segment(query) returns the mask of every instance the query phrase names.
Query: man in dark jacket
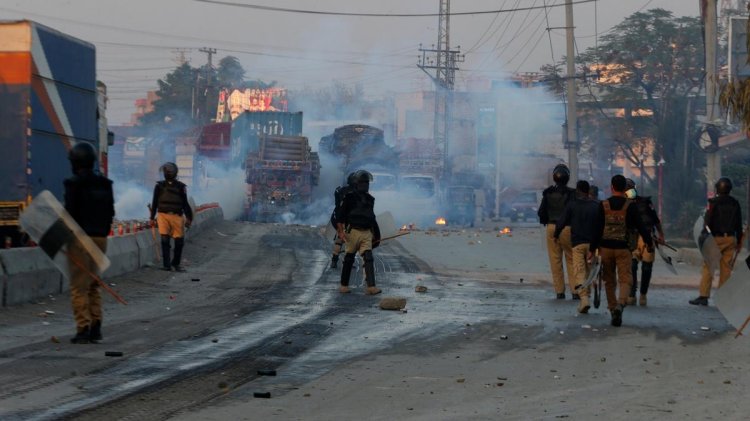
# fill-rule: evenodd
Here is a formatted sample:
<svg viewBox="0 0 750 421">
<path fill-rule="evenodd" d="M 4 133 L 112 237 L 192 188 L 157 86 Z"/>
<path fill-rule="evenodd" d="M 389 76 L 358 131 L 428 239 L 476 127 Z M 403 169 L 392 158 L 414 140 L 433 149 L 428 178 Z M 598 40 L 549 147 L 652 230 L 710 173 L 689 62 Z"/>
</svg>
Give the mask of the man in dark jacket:
<svg viewBox="0 0 750 421">
<path fill-rule="evenodd" d="M 334 192 L 334 209 L 331 215 L 330 221 L 333 227 L 337 230 L 337 212 L 340 213 L 340 207 L 345 196 L 350 192 L 354 191 L 355 187 L 354 173 L 350 173 L 347 177 L 347 183 L 336 188 Z M 330 268 L 335 269 L 337 266 L 338 260 L 343 247 L 343 240 L 339 237 L 337 232 L 334 239 L 334 244 L 332 252 L 332 258 Z"/>
<path fill-rule="evenodd" d="M 565 299 L 565 275 L 563 269 L 563 256 L 565 260 L 565 266 L 567 267 L 568 281 L 574 299 L 579 298 L 574 289 L 572 261 L 572 250 L 569 227 L 564 228 L 559 236 L 559 241 L 554 240 L 555 225 L 560 218 L 568 202 L 574 195 L 576 191 L 566 186 L 571 176 L 568 167 L 563 164 L 559 164 L 553 170 L 553 180 L 555 184 L 544 190 L 542 200 L 538 210 L 538 216 L 541 224 L 546 225 L 546 240 L 551 271 L 557 299 Z"/>
<path fill-rule="evenodd" d="M 612 196 L 600 203 L 599 214 L 595 222 L 597 228 L 594 243 L 598 248 L 602 263 L 602 275 L 605 287 L 609 309 L 612 317 L 611 324 L 617 327 L 622 325 L 622 314 L 628 298 L 632 283 L 631 261 L 632 257 L 629 242 L 629 236 L 632 231 L 637 231 L 642 237 L 649 251 L 654 252 L 651 234 L 643 224 L 635 206 L 631 206 L 632 202 L 625 197 L 626 181 L 625 177 L 621 175 L 615 175 L 611 180 L 611 186 Z M 615 294 L 619 282 L 619 296 Z"/>
<path fill-rule="evenodd" d="M 636 302 L 635 296 L 638 289 L 638 271 L 639 261 L 641 264 L 641 279 L 640 296 L 638 302 L 639 306 L 647 306 L 647 294 L 650 283 L 655 255 L 654 251 L 649 251 L 644 240 L 637 232 L 631 232 L 631 237 L 632 261 L 631 268 L 633 280 L 627 304 L 633 306 Z M 631 199 L 639 214 L 642 222 L 651 233 L 657 235 L 655 240 L 660 243 L 664 243 L 664 235 L 659 218 L 655 210 L 650 197 L 642 196 L 638 194 L 635 183 L 632 179 L 626 179 L 627 184 L 626 189 L 626 196 Z"/>
<path fill-rule="evenodd" d="M 157 217 L 157 222 L 161 240 L 163 263 L 162 269 L 168 271 L 173 269 L 180 272 L 184 270 L 180 264 L 184 243 L 184 228 L 191 226 L 193 215 L 188 200 L 186 190 L 186 185 L 177 180 L 178 168 L 176 164 L 168 162 L 161 167 L 165 180 L 157 183 L 154 189 L 150 217 L 152 221 Z M 170 239 L 174 237 L 174 257 L 170 260 Z"/>
<path fill-rule="evenodd" d="M 596 248 L 593 242 L 595 235 L 595 227 L 592 223 L 598 216 L 599 202 L 590 197 L 589 184 L 586 180 L 578 180 L 576 187 L 576 197 L 568 203 L 561 218 L 557 221 L 554 236 L 556 241 L 565 227 L 570 227 L 572 250 L 573 281 L 580 298 L 578 309 L 579 313 L 587 313 L 590 308 L 589 297 L 589 288 L 579 288 L 585 281 L 589 271 L 588 263 L 591 259 Z"/>
<path fill-rule="evenodd" d="M 379 243 L 380 234 L 374 211 L 375 198 L 368 193 L 369 185 L 373 178 L 369 172 L 360 169 L 353 175 L 356 182 L 356 188 L 345 196 L 337 214 L 337 228 L 339 237 L 346 243 L 346 253 L 343 263 L 339 289 L 341 293 L 350 293 L 349 283 L 356 252 L 360 253 L 364 261 L 366 287 L 365 294 L 370 295 L 380 294 L 381 290 L 375 286 L 373 249 Z"/>
<path fill-rule="evenodd" d="M 719 280 L 719 288 L 723 285 L 731 275 L 733 263 L 741 247 L 743 237 L 741 209 L 737 200 L 730 195 L 732 184 L 730 178 L 722 177 L 715 183 L 716 196 L 710 199 L 704 220 L 705 224 L 716 243 L 721 253 Z M 700 296 L 688 302 L 694 305 L 708 305 L 713 278 L 713 271 L 706 262 L 704 262 L 700 284 Z"/>
<path fill-rule="evenodd" d="M 97 153 L 93 146 L 86 142 L 79 142 L 69 151 L 69 158 L 74 176 L 64 181 L 64 198 L 66 210 L 103 253 L 106 253 L 107 239 L 115 212 L 112 185 L 112 181 L 94 171 Z M 88 257 L 88 252 L 75 240 L 68 248 L 68 261 L 70 273 L 70 286 L 72 306 L 76 325 L 76 335 L 71 339 L 71 343 L 83 343 L 96 342 L 102 339 L 102 304 L 98 283 L 89 273 L 96 273 L 96 266 Z"/>
</svg>

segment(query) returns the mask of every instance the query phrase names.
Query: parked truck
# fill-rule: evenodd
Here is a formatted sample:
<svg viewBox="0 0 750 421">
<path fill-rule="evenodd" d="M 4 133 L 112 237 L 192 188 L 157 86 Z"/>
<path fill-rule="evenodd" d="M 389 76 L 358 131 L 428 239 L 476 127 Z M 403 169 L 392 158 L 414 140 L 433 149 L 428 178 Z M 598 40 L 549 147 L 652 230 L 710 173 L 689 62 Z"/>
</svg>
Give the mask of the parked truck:
<svg viewBox="0 0 750 421">
<path fill-rule="evenodd" d="M 313 187 L 319 183 L 320 171 L 320 162 L 317 152 L 312 152 L 307 138 L 302 136 L 289 136 L 261 134 L 258 138 L 258 149 L 248 153 L 245 165 L 247 189 L 246 214 L 249 220 L 263 222 L 276 222 L 282 220 L 282 215 L 286 213 L 303 216 L 307 207 L 311 204 Z"/>
<path fill-rule="evenodd" d="M 336 128 L 332 134 L 322 137 L 319 144 L 318 152 L 328 154 L 338 159 L 341 179 L 348 173 L 361 169 L 365 169 L 376 175 L 380 174 L 384 186 L 389 185 L 398 175 L 398 151 L 385 143 L 383 130 L 365 124 L 352 124 Z"/>
<path fill-rule="evenodd" d="M 97 92 L 95 68 L 95 47 L 91 44 L 35 22 L 25 20 L 0 22 L 0 143 L 2 150 L 0 157 L 0 170 L 2 174 L 0 185 L 0 229 L 7 245 L 8 239 L 15 245 L 20 245 L 22 236 L 18 224 L 19 215 L 35 195 L 44 190 L 50 190 L 59 200 L 63 200 L 63 180 L 71 175 L 66 153 L 78 142 L 89 142 L 100 152 L 99 131 L 97 113 Z"/>
</svg>

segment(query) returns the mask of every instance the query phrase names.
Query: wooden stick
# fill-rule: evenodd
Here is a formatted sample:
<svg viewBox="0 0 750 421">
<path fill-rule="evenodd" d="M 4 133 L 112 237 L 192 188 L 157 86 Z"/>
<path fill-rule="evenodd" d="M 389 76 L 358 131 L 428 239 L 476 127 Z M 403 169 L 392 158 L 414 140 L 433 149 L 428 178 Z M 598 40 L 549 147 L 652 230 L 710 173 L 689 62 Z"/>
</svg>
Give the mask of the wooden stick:
<svg viewBox="0 0 750 421">
<path fill-rule="evenodd" d="M 66 252 L 61 252 L 66 256 L 77 266 L 84 271 L 95 280 L 99 283 L 102 288 L 108 292 L 118 301 L 124 305 L 127 305 L 127 302 L 113 290 L 102 280 L 96 275 L 90 271 L 82 264 L 72 257 Z"/>
<path fill-rule="evenodd" d="M 742 331 L 743 331 L 750 321 L 750 315 L 745 321 L 742 326 L 738 330 L 736 336 L 735 334 L 735 339 L 740 336 L 742 335 Z"/>
<path fill-rule="evenodd" d="M 406 231 L 395 235 L 380 239 L 374 243 L 377 243 L 392 239 L 406 235 L 410 234 L 411 233 L 410 231 Z"/>
</svg>

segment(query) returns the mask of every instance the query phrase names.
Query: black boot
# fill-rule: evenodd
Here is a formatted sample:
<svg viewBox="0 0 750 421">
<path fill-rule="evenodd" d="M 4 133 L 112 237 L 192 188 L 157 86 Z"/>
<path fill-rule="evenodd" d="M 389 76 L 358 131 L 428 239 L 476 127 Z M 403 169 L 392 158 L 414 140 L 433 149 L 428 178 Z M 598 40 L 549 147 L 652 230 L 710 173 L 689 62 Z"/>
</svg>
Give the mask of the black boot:
<svg viewBox="0 0 750 421">
<path fill-rule="evenodd" d="M 332 256 L 330 267 L 332 269 L 336 269 L 339 258 L 339 257 L 337 254 Z"/>
<path fill-rule="evenodd" d="M 171 265 L 174 270 L 178 272 L 184 272 L 184 270 L 180 264 L 181 262 L 181 257 L 184 246 L 184 238 L 175 238 L 174 243 L 175 241 L 174 254 L 173 259 Z"/>
<path fill-rule="evenodd" d="M 161 239 L 162 257 L 163 261 L 163 265 L 162 269 L 167 271 L 171 271 L 170 257 L 171 253 L 170 240 L 170 236 L 162 236 Z"/>
<path fill-rule="evenodd" d="M 86 344 L 90 343 L 90 330 L 88 325 L 83 328 L 78 330 L 76 334 L 70 341 L 74 344 Z"/>
<path fill-rule="evenodd" d="M 642 265 L 641 288 L 640 289 L 641 295 L 646 295 L 650 284 L 650 280 L 652 275 L 653 262 L 643 262 Z"/>
<path fill-rule="evenodd" d="M 102 326 L 101 320 L 94 320 L 91 326 L 90 333 L 90 341 L 93 342 L 101 341 L 103 338 L 101 331 L 101 324 Z"/>
<path fill-rule="evenodd" d="M 342 287 L 348 287 L 350 279 L 352 269 L 354 264 L 355 258 L 355 253 L 347 253 L 344 258 L 342 267 L 341 272 L 340 283 Z"/>
<path fill-rule="evenodd" d="M 374 264 L 374 260 L 373 255 L 371 250 L 368 250 L 363 253 L 364 267 L 365 275 L 367 287 L 365 291 L 366 295 L 374 295 L 378 294 L 382 291 L 375 286 Z"/>
<path fill-rule="evenodd" d="M 696 305 L 700 305 L 707 306 L 708 304 L 708 297 L 700 296 L 692 300 L 689 300 L 689 304 Z"/>
<path fill-rule="evenodd" d="M 629 296 L 631 297 L 635 297 L 637 289 L 637 283 L 638 285 L 637 279 L 638 265 L 639 261 L 637 259 L 633 259 L 632 258 L 631 263 L 632 283 Z M 645 262 L 644 264 L 644 270 L 645 268 Z"/>
<path fill-rule="evenodd" d="M 612 311 L 612 315 L 611 322 L 612 326 L 619 327 L 622 325 L 622 320 L 623 306 L 618 304 Z"/>
</svg>

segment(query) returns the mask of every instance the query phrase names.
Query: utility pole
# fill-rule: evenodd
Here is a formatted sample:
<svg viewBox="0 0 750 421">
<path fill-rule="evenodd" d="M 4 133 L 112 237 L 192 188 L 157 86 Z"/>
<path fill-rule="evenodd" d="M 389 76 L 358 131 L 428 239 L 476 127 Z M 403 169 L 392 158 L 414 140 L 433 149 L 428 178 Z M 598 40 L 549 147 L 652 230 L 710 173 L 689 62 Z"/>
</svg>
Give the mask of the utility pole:
<svg viewBox="0 0 750 421">
<path fill-rule="evenodd" d="M 717 6 L 717 0 L 706 0 L 705 21 L 705 68 L 706 72 L 705 79 L 706 105 L 706 124 L 713 124 L 715 120 L 719 117 L 718 106 L 717 87 L 718 83 L 717 68 Z M 707 162 L 706 174 L 707 182 L 707 195 L 710 195 L 713 190 L 713 185 L 721 175 L 721 152 L 718 148 L 714 151 L 707 152 L 706 156 Z"/>
<path fill-rule="evenodd" d="M 450 49 L 450 0 L 440 0 L 439 11 L 438 43 L 436 48 L 425 49 L 420 45 L 419 50 L 422 54 L 418 61 L 417 66 L 427 74 L 433 80 L 435 87 L 435 98 L 433 134 L 436 147 L 442 152 L 442 176 L 444 180 L 449 172 L 449 140 L 452 116 L 451 112 L 452 96 L 455 80 L 455 73 L 458 69 L 457 63 L 464 61 L 464 56 L 460 54 L 460 47 L 454 50 Z M 430 73 L 434 70 L 435 74 Z"/>
<path fill-rule="evenodd" d="M 204 113 L 206 121 L 210 121 L 210 117 L 211 113 L 209 111 L 212 105 L 209 103 L 211 96 L 210 98 L 209 92 L 212 88 L 212 59 L 213 54 L 216 54 L 217 50 L 214 48 L 203 47 L 199 51 L 207 54 L 206 78 L 206 89 L 204 90 L 205 102 L 205 111 Z"/>
<path fill-rule="evenodd" d="M 566 139 L 565 146 L 568 150 L 568 164 L 571 175 L 571 182 L 575 183 L 578 179 L 578 152 L 580 146 L 578 140 L 576 95 L 577 97 L 575 63 L 574 25 L 573 14 L 573 7 L 572 0 L 566 0 L 565 10 L 566 12 L 566 55 L 567 72 L 566 85 L 567 89 L 566 130 Z"/>
</svg>

